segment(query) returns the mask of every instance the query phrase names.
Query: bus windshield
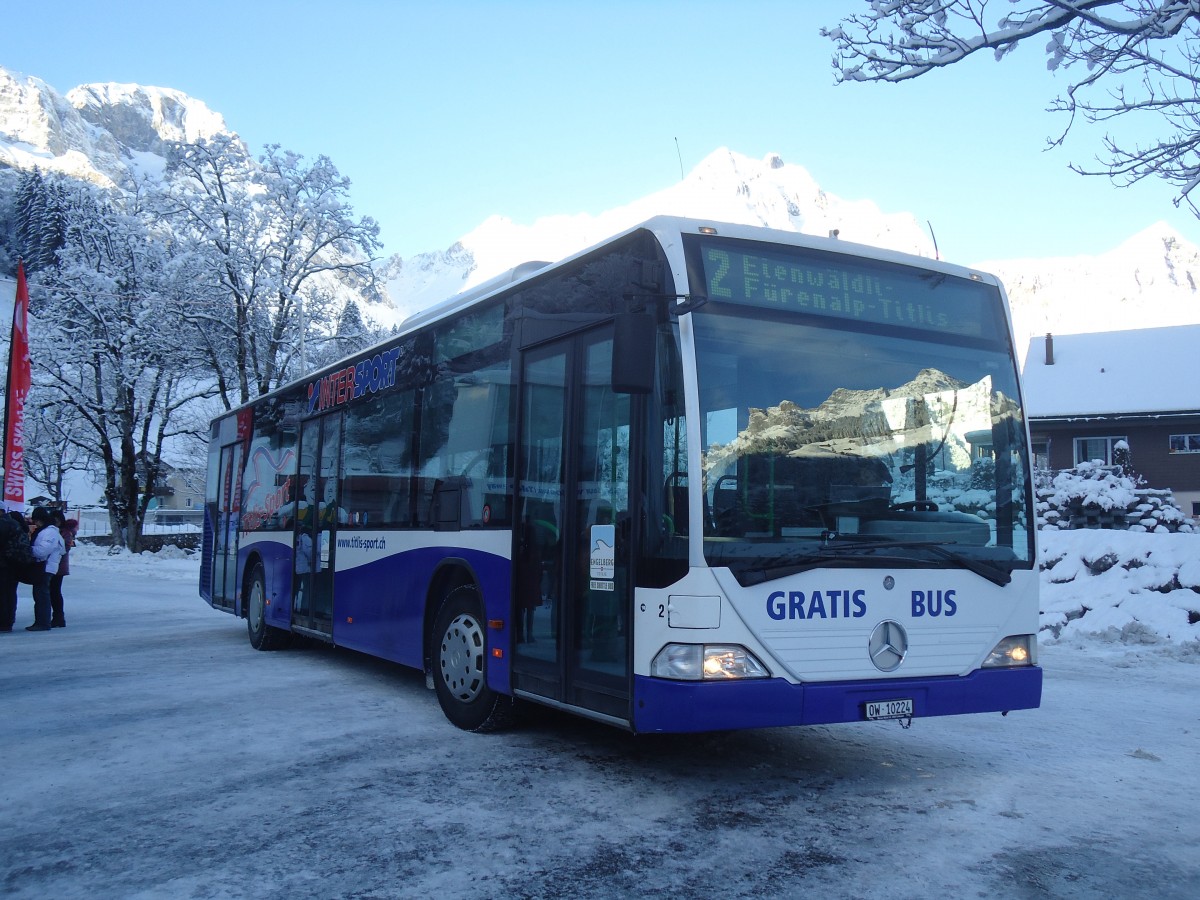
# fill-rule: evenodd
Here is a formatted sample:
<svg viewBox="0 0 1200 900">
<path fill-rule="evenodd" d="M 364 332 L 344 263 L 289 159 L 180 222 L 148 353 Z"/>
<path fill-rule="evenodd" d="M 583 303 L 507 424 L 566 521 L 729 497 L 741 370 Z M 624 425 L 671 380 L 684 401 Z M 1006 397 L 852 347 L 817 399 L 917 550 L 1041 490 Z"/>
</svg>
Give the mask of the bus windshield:
<svg viewBox="0 0 1200 900">
<path fill-rule="evenodd" d="M 883 329 L 877 323 L 839 322 L 827 317 L 711 302 L 693 316 L 701 416 L 705 511 L 704 553 L 710 565 L 728 567 L 743 585 L 818 566 L 960 566 L 1007 584 L 1014 568 L 1030 568 L 1032 556 L 1029 480 L 1015 366 L 1007 341 L 980 335 L 967 338 L 932 329 Z"/>
</svg>

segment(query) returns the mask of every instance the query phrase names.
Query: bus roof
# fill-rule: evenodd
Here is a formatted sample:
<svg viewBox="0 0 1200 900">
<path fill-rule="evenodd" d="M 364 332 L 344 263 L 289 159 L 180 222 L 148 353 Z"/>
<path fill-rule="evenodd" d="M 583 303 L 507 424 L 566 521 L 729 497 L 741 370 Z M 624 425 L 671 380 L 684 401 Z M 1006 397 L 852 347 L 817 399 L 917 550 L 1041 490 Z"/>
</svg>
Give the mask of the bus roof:
<svg viewBox="0 0 1200 900">
<path fill-rule="evenodd" d="M 992 284 L 1003 290 L 1003 286 L 994 275 L 937 260 L 873 246 L 846 241 L 834 236 L 824 237 L 754 225 L 663 215 L 659 215 L 642 221 L 555 262 L 531 261 L 524 262 L 477 285 L 411 315 L 400 323 L 399 335 L 442 319 L 521 282 L 549 274 L 639 231 L 648 231 L 654 235 L 668 257 L 676 283 L 683 283 L 686 274 L 680 235 L 713 235 L 729 238 L 766 242 L 838 253 L 921 268 Z M 273 394 L 317 377 L 323 372 L 331 371 L 340 364 L 332 364 L 297 376 L 269 393 Z M 373 347 L 392 341 L 398 335 L 391 335 Z M 371 348 L 365 348 L 351 356 L 369 353 Z M 261 398 L 255 396 L 246 405 L 252 404 Z"/>
<path fill-rule="evenodd" d="M 676 236 L 686 234 L 709 234 L 738 239 L 755 240 L 848 254 L 883 261 L 935 270 L 943 273 L 999 285 L 998 279 L 993 275 L 935 259 L 843 240 L 833 235 L 826 237 L 753 225 L 661 215 L 640 222 L 555 262 L 534 261 L 526 262 L 409 316 L 399 325 L 402 332 L 440 319 L 521 281 L 556 270 L 640 230 L 645 230 L 654 234 L 672 261 L 677 283 L 683 276 L 681 248 L 677 246 Z"/>
</svg>

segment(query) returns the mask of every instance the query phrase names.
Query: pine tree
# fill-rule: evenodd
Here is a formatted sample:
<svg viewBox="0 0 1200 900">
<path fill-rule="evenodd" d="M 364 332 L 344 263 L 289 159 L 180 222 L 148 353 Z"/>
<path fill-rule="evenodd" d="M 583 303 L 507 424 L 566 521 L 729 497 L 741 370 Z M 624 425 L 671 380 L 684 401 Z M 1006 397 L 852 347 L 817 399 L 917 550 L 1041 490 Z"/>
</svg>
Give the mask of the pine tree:
<svg viewBox="0 0 1200 900">
<path fill-rule="evenodd" d="M 347 354 L 366 346 L 367 336 L 360 310 L 357 303 L 353 300 L 347 300 L 337 323 L 336 334 L 337 342 L 343 354 Z"/>
<path fill-rule="evenodd" d="M 19 182 L 16 210 L 16 233 L 17 253 L 24 261 L 29 274 L 50 268 L 55 264 L 57 251 L 64 245 L 66 225 L 64 203 L 66 188 L 59 182 L 48 182 L 36 167 L 32 172 L 23 173 Z"/>
</svg>

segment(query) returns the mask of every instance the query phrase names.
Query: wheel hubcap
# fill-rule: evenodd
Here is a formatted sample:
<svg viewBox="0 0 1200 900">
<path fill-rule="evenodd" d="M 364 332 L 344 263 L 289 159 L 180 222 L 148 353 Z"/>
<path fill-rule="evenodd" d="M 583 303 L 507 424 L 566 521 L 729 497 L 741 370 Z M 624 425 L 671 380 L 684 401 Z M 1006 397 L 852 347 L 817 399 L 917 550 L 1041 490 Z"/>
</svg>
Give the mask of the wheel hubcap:
<svg viewBox="0 0 1200 900">
<path fill-rule="evenodd" d="M 480 695 L 484 686 L 484 642 L 482 630 L 475 618 L 461 613 L 451 622 L 442 639 L 439 654 L 439 666 L 442 678 L 450 693 L 460 702 L 469 703 Z"/>
<path fill-rule="evenodd" d="M 248 614 L 251 625 L 256 631 L 261 627 L 264 616 L 264 593 L 261 585 L 256 581 L 253 585 L 250 593 Z"/>
</svg>

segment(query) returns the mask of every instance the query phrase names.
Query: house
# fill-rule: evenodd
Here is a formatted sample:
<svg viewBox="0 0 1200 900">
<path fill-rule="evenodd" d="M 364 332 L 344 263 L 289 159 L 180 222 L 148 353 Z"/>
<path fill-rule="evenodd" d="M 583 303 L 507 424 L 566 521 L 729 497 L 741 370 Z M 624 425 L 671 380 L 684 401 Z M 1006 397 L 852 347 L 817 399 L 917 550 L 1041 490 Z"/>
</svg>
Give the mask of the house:
<svg viewBox="0 0 1200 900">
<path fill-rule="evenodd" d="M 1132 468 L 1143 476 L 1149 488 L 1170 489 L 1183 512 L 1200 517 L 1200 381 L 1196 356 L 1200 348 L 1200 324 L 1098 333 L 1057 335 L 1031 338 L 1023 369 L 1024 387 L 1034 454 L 1039 467 L 1059 470 L 1097 459 L 1111 465 L 1122 441 L 1128 445 Z"/>
<path fill-rule="evenodd" d="M 203 476 L 192 470 L 175 467 L 164 461 L 160 463 L 160 473 L 157 490 L 149 506 L 149 520 L 160 525 L 196 524 L 202 520 L 203 510 Z"/>
</svg>

